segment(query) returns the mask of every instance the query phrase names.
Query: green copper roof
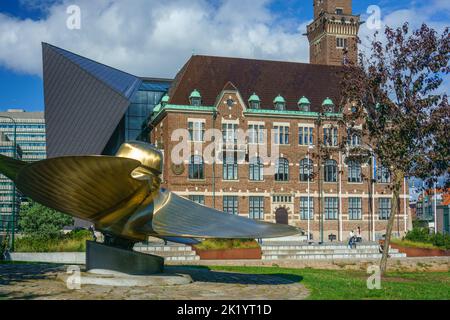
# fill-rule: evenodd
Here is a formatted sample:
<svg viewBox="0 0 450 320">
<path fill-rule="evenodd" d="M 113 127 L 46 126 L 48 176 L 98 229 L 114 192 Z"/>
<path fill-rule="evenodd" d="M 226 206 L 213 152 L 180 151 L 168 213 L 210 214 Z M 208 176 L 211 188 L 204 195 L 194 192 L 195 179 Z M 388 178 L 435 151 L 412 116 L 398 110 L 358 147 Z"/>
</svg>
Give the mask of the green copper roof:
<svg viewBox="0 0 450 320">
<path fill-rule="evenodd" d="M 170 99 L 169 95 L 166 94 L 162 97 L 161 102 L 162 103 L 168 103 Z"/>
<path fill-rule="evenodd" d="M 159 104 L 155 106 L 153 110 L 153 114 L 157 114 L 161 109 L 162 105 L 160 104 Z"/>
<path fill-rule="evenodd" d="M 273 103 L 284 103 L 286 102 L 284 98 L 285 97 L 283 97 L 280 95 L 279 95 L 274 99 Z"/>
<path fill-rule="evenodd" d="M 250 97 L 248 101 L 251 102 L 260 102 L 260 99 L 258 95 L 255 94 L 257 93 L 253 93 Z"/>
<path fill-rule="evenodd" d="M 299 101 L 298 104 L 302 105 L 307 104 L 308 104 L 309 106 L 310 102 L 304 95 Z"/>
<path fill-rule="evenodd" d="M 322 106 L 331 106 L 329 105 L 333 106 L 334 105 L 333 101 L 329 98 L 328 97 L 323 101 Z"/>
<path fill-rule="evenodd" d="M 288 117 L 309 118 L 318 118 L 320 115 L 318 112 L 303 111 L 295 110 L 284 110 L 262 109 L 248 109 L 243 113 L 246 115 L 259 115 Z M 165 111 L 175 111 L 198 112 L 202 112 L 213 113 L 217 109 L 213 106 L 201 106 L 183 105 L 179 105 L 167 104 L 163 106 L 160 104 L 154 108 L 153 112 L 153 116 L 151 117 L 151 121 L 154 122 L 163 115 Z M 322 116 L 329 118 L 341 118 L 343 113 L 323 113 Z"/>
<path fill-rule="evenodd" d="M 191 93 L 189 98 L 191 99 L 192 98 L 201 98 L 200 92 L 196 89 L 193 89 L 195 90 L 191 92 L 193 93 Z"/>
</svg>

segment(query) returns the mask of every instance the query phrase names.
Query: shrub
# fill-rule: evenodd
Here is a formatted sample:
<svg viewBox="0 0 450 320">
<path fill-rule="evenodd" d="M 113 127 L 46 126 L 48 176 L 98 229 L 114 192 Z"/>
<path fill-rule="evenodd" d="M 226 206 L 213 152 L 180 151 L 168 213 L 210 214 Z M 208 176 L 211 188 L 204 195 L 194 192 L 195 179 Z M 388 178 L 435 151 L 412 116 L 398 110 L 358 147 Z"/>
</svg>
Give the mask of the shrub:
<svg viewBox="0 0 450 320">
<path fill-rule="evenodd" d="M 5 258 L 5 254 L 7 251 L 9 247 L 9 234 L 4 235 L 6 236 L 0 236 L 0 261 L 4 259 Z"/>
<path fill-rule="evenodd" d="M 434 233 L 430 234 L 429 228 L 413 228 L 413 230 L 409 231 L 403 239 L 413 242 L 419 242 L 431 244 L 437 247 L 441 248 L 450 249 L 450 235 L 446 235 L 439 233 Z"/>
<path fill-rule="evenodd" d="M 31 237 L 35 239 L 47 240 L 59 237 L 62 233 L 62 229 L 66 226 L 73 225 L 74 221 L 70 216 L 49 208 L 37 203 L 29 203 L 22 206 L 20 213 L 19 227 L 20 227 L 22 233 L 27 237 Z"/>
<path fill-rule="evenodd" d="M 406 240 L 414 241 L 419 242 L 428 242 L 429 240 L 430 233 L 428 228 L 413 228 L 412 230 L 408 231 L 408 232 L 405 237 Z"/>
<path fill-rule="evenodd" d="M 19 252 L 82 252 L 86 251 L 86 240 L 92 240 L 92 234 L 87 230 L 76 230 L 64 235 L 60 235 L 54 238 L 49 238 L 45 239 L 41 237 L 28 236 L 17 239 L 16 244 L 16 251 Z"/>
<path fill-rule="evenodd" d="M 255 240 L 251 239 L 207 239 L 194 247 L 201 250 L 215 250 L 236 249 L 242 249 L 259 248 L 259 244 Z"/>
</svg>

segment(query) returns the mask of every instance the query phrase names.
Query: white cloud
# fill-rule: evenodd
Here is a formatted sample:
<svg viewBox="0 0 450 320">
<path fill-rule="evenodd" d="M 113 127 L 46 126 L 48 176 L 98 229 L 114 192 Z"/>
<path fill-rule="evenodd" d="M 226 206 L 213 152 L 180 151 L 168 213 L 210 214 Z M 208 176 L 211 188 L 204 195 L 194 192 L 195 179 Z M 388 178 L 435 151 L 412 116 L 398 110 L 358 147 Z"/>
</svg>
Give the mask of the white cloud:
<svg viewBox="0 0 450 320">
<path fill-rule="evenodd" d="M 193 52 L 201 54 L 309 62 L 309 47 L 307 39 L 303 34 L 310 19 L 305 16 L 288 23 L 280 17 L 273 16 L 269 8 L 270 0 L 224 0 L 218 1 L 196 0 L 95 0 L 59 0 L 51 6 L 51 0 L 19 0 L 30 5 L 39 4 L 46 14 L 44 19 L 39 21 L 17 19 L 0 13 L 0 64 L 19 72 L 41 75 L 42 64 L 41 53 L 41 41 L 50 43 L 137 75 L 163 77 L 173 77 Z M 413 27 L 425 22 L 438 29 L 443 29 L 447 23 L 433 18 L 437 13 L 449 15 L 450 7 L 447 1 L 431 0 L 429 5 L 418 8 L 413 5 L 406 9 L 389 12 L 382 5 L 383 23 L 392 26 L 400 25 L 404 21 L 410 21 Z M 66 28 L 67 6 L 77 4 L 81 9 L 81 30 L 70 30 Z M 359 35 L 364 39 L 374 34 L 363 24 Z"/>
<path fill-rule="evenodd" d="M 298 23 L 298 29 L 292 30 L 282 26 L 277 26 L 268 8 L 269 0 L 226 0 L 212 4 L 204 0 L 170 0 L 166 1 L 152 0 L 77 0 L 61 2 L 46 8 L 46 18 L 40 21 L 22 20 L 0 14 L 0 64 L 19 72 L 41 75 L 41 41 L 50 43 L 137 75 L 148 76 L 173 77 L 193 52 L 202 54 L 284 60 L 307 62 L 309 54 L 307 40 L 302 34 L 306 28 L 306 23 Z M 81 9 L 81 30 L 70 30 L 66 28 L 67 6 L 76 3 Z"/>
</svg>

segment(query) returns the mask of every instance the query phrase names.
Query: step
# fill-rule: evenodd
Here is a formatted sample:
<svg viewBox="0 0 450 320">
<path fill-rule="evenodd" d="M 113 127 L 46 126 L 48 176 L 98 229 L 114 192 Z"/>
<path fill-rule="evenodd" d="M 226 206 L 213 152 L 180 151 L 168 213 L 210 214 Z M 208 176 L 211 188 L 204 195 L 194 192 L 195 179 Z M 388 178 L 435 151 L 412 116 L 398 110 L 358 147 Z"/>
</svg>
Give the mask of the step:
<svg viewBox="0 0 450 320">
<path fill-rule="evenodd" d="M 149 245 L 135 245 L 134 250 L 142 253 L 155 255 L 163 257 L 167 261 L 191 261 L 200 260 L 200 258 L 193 249 L 189 246 L 177 244 L 170 244 L 166 245 L 162 244 L 153 244 Z"/>
<path fill-rule="evenodd" d="M 351 254 L 353 255 L 345 254 L 322 254 L 312 255 L 308 254 L 288 255 L 263 255 L 261 260 L 323 260 L 346 259 L 380 259 L 382 255 L 378 253 L 379 254 Z M 391 255 L 392 258 L 406 258 L 406 254 L 396 253 Z"/>
<path fill-rule="evenodd" d="M 347 249 L 349 250 L 262 250 L 263 254 L 313 254 L 311 255 L 318 254 L 375 254 L 380 253 L 378 249 L 376 250 L 358 250 L 352 249 L 354 250 Z M 398 249 L 396 249 L 389 250 L 389 254 L 399 253 Z"/>
<path fill-rule="evenodd" d="M 136 246 L 135 245 L 134 250 L 142 252 L 181 252 L 186 251 L 188 252 L 193 250 L 190 246 L 167 246 L 161 245 L 163 246 Z"/>
<path fill-rule="evenodd" d="M 305 250 L 316 249 L 323 250 L 323 249 L 327 250 L 344 249 L 349 247 L 347 245 L 333 246 L 308 245 L 301 245 L 303 246 L 295 245 L 263 245 L 260 247 L 264 250 L 286 249 L 293 250 Z M 377 249 L 380 247 L 378 246 L 357 245 L 356 248 L 359 249 Z"/>
<path fill-rule="evenodd" d="M 197 255 L 193 255 L 191 256 L 176 256 L 164 257 L 164 260 L 167 261 L 195 261 L 200 260 L 200 257 Z"/>
</svg>

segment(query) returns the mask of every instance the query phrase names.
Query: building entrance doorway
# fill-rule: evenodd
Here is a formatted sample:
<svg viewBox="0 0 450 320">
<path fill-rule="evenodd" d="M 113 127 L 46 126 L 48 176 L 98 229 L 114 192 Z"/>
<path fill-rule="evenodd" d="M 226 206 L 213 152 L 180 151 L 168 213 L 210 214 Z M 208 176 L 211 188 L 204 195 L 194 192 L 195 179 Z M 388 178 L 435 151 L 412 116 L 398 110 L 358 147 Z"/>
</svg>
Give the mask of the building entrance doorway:
<svg viewBox="0 0 450 320">
<path fill-rule="evenodd" d="M 284 208 L 278 208 L 275 213 L 275 219 L 277 224 L 288 224 L 288 213 L 286 209 Z"/>
</svg>

